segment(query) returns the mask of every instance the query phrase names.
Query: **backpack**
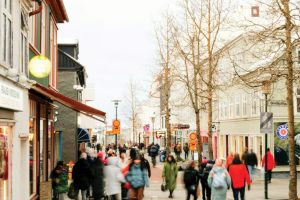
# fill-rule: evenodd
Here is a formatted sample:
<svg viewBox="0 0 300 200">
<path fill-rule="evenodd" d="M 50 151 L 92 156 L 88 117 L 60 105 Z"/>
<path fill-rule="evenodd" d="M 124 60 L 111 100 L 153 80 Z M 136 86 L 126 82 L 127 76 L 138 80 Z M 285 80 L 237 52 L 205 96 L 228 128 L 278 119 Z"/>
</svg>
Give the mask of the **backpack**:
<svg viewBox="0 0 300 200">
<path fill-rule="evenodd" d="M 227 188 L 227 184 L 225 178 L 226 174 L 225 174 L 224 170 L 220 171 L 217 171 L 219 172 L 213 171 L 214 174 L 212 183 L 212 187 L 216 189 L 220 189 Z"/>
<path fill-rule="evenodd" d="M 150 155 L 152 156 L 156 156 L 157 154 L 157 148 L 154 146 L 152 146 L 150 150 Z"/>
</svg>

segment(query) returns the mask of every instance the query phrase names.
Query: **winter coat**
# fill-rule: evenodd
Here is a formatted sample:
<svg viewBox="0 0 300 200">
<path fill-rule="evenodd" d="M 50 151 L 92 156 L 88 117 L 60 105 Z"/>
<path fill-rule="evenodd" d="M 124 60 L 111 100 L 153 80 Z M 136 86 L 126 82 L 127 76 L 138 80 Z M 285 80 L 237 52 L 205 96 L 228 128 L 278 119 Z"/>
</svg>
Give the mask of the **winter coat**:
<svg viewBox="0 0 300 200">
<path fill-rule="evenodd" d="M 105 184 L 105 190 L 107 195 L 121 194 L 121 183 L 125 183 L 125 179 L 122 173 L 121 174 L 121 170 L 118 165 L 118 157 L 109 157 L 107 160 L 107 166 L 104 167 L 104 173 L 106 186 Z"/>
<path fill-rule="evenodd" d="M 89 187 L 91 177 L 91 173 L 89 165 L 87 160 L 85 159 L 79 159 L 75 164 L 73 168 L 72 175 L 74 183 L 74 186 L 76 189 L 85 190 Z"/>
<path fill-rule="evenodd" d="M 129 171 L 126 176 L 126 179 L 134 189 L 146 186 L 148 187 L 149 185 L 149 179 L 147 169 L 143 169 L 141 165 L 132 164 L 130 167 Z"/>
<path fill-rule="evenodd" d="M 164 165 L 163 171 L 162 173 L 162 177 L 164 177 L 166 182 L 166 189 L 173 190 L 175 190 L 176 186 L 176 182 L 178 171 L 177 163 L 172 163 L 166 162 Z"/>
<path fill-rule="evenodd" d="M 253 166 L 257 166 L 258 163 L 256 154 L 253 152 L 251 153 L 249 153 L 245 161 L 245 164 L 248 165 Z"/>
<path fill-rule="evenodd" d="M 208 179 L 208 184 L 211 189 L 211 200 L 226 200 L 227 190 L 230 187 L 231 183 L 231 179 L 226 169 L 224 169 L 221 167 L 215 167 L 210 171 Z M 218 174 L 216 173 L 220 173 L 225 176 L 224 177 L 224 178 L 227 185 L 223 188 L 217 189 L 219 188 L 214 188 L 212 185 L 215 174 Z"/>
<path fill-rule="evenodd" d="M 267 163 L 268 161 L 267 165 L 267 169 L 269 170 L 273 170 L 274 167 L 275 169 L 275 161 L 273 156 L 269 150 L 267 153 Z M 265 155 L 262 160 L 262 167 L 266 166 L 265 165 Z"/>
<path fill-rule="evenodd" d="M 51 174 L 50 176 L 52 180 L 52 185 L 53 189 L 56 194 L 65 193 L 68 191 L 68 174 L 67 170 L 63 170 L 59 173 L 56 172 L 56 167 Z"/>
<path fill-rule="evenodd" d="M 190 186 L 197 186 L 195 187 L 196 189 L 199 183 L 199 172 L 195 169 L 191 167 L 187 168 L 184 172 L 184 176 L 183 174 L 184 180 L 184 182 L 186 189 L 189 189 Z"/>
<path fill-rule="evenodd" d="M 185 144 L 183 148 L 184 152 L 187 152 L 185 153 L 189 152 L 189 148 L 187 144 Z"/>
<path fill-rule="evenodd" d="M 237 189 L 244 188 L 245 186 L 245 181 L 247 181 L 247 184 L 250 185 L 251 183 L 250 177 L 246 167 L 244 164 L 232 164 L 229 168 L 229 172 L 231 179 L 233 188 Z"/>
<path fill-rule="evenodd" d="M 99 159 L 101 158 L 97 158 L 93 164 L 91 166 L 91 172 L 92 176 L 91 183 L 93 191 L 93 196 L 98 198 L 103 196 L 104 194 L 104 174 L 103 169 L 104 167 L 102 161 Z"/>
</svg>

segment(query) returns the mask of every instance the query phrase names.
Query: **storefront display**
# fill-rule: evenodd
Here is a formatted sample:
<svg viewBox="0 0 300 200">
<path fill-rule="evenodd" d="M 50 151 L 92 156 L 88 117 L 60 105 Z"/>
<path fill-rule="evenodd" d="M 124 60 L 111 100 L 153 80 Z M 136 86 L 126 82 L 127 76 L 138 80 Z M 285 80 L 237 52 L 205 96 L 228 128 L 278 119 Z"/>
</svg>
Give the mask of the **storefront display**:
<svg viewBox="0 0 300 200">
<path fill-rule="evenodd" d="M 0 198 L 1 200 L 5 200 L 9 199 L 9 186 L 10 182 L 9 171 L 9 158 L 10 140 L 9 136 L 8 131 L 9 128 L 4 126 L 0 126 Z"/>
</svg>

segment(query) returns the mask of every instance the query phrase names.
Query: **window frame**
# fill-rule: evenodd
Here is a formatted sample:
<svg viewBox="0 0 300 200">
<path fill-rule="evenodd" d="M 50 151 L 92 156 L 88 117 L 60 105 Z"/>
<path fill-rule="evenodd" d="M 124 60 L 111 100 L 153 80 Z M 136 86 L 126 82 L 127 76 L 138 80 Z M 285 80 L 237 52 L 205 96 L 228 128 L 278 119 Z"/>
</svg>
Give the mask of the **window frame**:
<svg viewBox="0 0 300 200">
<path fill-rule="evenodd" d="M 0 7 L 0 35 L 0 64 L 4 66 L 4 67 L 11 68 L 13 67 L 13 11 L 12 13 L 13 1 L 11 0 L 5 0 L 7 1 L 2 1 Z M 6 7 L 5 5 L 6 2 Z"/>
</svg>

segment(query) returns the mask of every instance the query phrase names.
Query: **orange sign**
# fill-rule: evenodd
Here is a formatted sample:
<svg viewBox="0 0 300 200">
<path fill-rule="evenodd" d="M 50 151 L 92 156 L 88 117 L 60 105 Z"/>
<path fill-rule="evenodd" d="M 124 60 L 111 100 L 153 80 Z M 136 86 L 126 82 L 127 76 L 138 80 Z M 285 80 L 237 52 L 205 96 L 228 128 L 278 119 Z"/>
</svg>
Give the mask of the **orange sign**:
<svg viewBox="0 0 300 200">
<path fill-rule="evenodd" d="M 194 132 L 193 132 L 189 134 L 189 147 L 191 151 L 193 151 L 197 150 L 197 134 Z"/>
<path fill-rule="evenodd" d="M 113 125 L 112 130 L 113 134 L 120 134 L 120 121 L 116 119 L 114 120 L 113 121 Z"/>
</svg>

